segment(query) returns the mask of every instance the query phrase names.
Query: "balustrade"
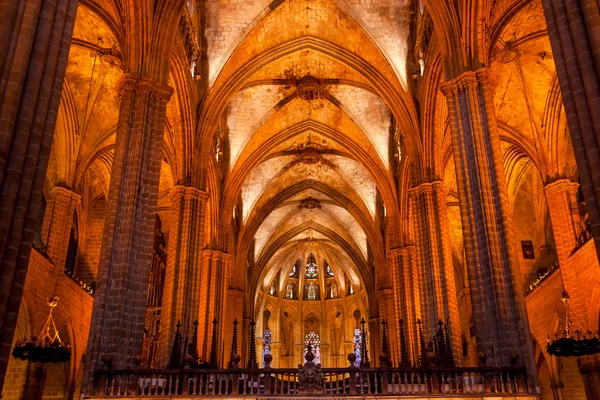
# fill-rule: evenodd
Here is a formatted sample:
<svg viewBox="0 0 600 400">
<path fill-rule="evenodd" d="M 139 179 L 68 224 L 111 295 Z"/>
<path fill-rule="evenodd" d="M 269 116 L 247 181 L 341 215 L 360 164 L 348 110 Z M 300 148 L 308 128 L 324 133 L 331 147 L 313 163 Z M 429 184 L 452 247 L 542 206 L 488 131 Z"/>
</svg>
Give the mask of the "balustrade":
<svg viewBox="0 0 600 400">
<path fill-rule="evenodd" d="M 310 395 L 325 395 L 329 397 L 340 397 L 358 395 L 374 395 L 405 396 L 439 394 L 451 395 L 522 395 L 528 393 L 525 382 L 525 369 L 520 367 L 440 368 L 350 368 L 321 368 L 318 389 Z M 300 374 L 298 369 L 243 369 L 203 370 L 186 368 L 178 370 L 148 370 L 126 371 L 106 370 L 98 371 L 96 397 L 114 398 L 161 397 L 169 396 L 174 397 L 198 396 L 217 397 L 243 396 L 254 397 L 306 397 L 306 393 L 301 390 Z"/>
</svg>

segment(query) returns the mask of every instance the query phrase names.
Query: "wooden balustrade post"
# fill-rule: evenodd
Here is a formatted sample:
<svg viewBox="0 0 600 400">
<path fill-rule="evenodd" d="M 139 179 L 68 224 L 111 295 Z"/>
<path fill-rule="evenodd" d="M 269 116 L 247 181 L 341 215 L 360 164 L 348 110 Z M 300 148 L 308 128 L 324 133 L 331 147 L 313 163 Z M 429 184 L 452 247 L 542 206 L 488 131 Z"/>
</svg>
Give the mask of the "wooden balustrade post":
<svg viewBox="0 0 600 400">
<path fill-rule="evenodd" d="M 106 391 L 108 381 L 107 377 L 104 373 L 98 372 L 97 373 L 95 380 L 95 389 L 94 391 L 96 396 L 102 396 L 106 395 Z"/>
<path fill-rule="evenodd" d="M 383 370 L 381 374 L 381 384 L 382 388 L 381 393 L 383 394 L 387 394 L 389 393 L 388 382 L 388 374 L 389 372 L 385 370 Z"/>
<path fill-rule="evenodd" d="M 351 369 L 350 376 L 350 394 L 356 394 L 356 371 L 352 370 Z"/>
<path fill-rule="evenodd" d="M 190 376 L 189 375 L 190 369 L 189 365 L 186 365 L 183 370 L 181 374 L 182 384 L 181 382 L 182 388 L 182 395 L 185 395 L 192 394 L 194 393 L 190 393 L 189 386 L 189 380 Z"/>
<path fill-rule="evenodd" d="M 265 367 L 264 378 L 264 387 L 265 395 L 267 395 L 272 394 L 271 390 L 272 382 L 270 368 L 266 369 Z"/>
<path fill-rule="evenodd" d="M 241 394 L 239 383 L 240 375 L 238 371 L 235 371 L 232 375 L 232 394 Z"/>
</svg>

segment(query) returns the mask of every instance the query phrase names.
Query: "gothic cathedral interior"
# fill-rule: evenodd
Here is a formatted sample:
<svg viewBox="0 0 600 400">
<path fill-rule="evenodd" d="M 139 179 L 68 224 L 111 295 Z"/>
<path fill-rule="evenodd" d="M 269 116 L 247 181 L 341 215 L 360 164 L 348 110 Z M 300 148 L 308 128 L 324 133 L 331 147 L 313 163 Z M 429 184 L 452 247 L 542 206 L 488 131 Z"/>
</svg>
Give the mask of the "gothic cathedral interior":
<svg viewBox="0 0 600 400">
<path fill-rule="evenodd" d="M 251 398 L 357 398 L 579 400 L 600 398 L 600 3 L 591 0 L 0 0 L 0 398 L 13 400 Z"/>
</svg>

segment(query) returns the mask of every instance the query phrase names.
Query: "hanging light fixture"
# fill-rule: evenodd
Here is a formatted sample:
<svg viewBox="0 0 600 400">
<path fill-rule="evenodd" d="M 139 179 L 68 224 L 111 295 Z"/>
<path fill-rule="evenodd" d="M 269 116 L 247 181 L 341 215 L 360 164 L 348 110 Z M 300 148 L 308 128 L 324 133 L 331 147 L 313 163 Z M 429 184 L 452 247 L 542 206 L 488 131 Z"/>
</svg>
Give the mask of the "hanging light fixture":
<svg viewBox="0 0 600 400">
<path fill-rule="evenodd" d="M 36 338 L 35 336 L 30 339 L 26 337 L 17 341 L 12 353 L 13 357 L 22 360 L 26 360 L 32 362 L 51 363 L 59 363 L 68 362 L 71 358 L 71 346 L 62 342 L 52 316 L 53 310 L 57 305 L 58 297 L 52 297 L 48 299 L 48 304 L 50 308 L 49 314 L 42 325 L 41 333 Z"/>
<path fill-rule="evenodd" d="M 566 309 L 565 328 L 560 338 L 558 332 L 555 333 L 552 342 L 548 335 L 546 350 L 548 354 L 560 357 L 568 357 L 573 356 L 578 357 L 588 355 L 600 354 L 600 339 L 598 331 L 595 336 L 591 330 L 582 331 L 578 329 L 573 331 L 572 326 L 571 314 L 569 304 L 569 295 L 567 291 L 563 290 L 562 296 L 562 300 L 565 304 Z"/>
</svg>

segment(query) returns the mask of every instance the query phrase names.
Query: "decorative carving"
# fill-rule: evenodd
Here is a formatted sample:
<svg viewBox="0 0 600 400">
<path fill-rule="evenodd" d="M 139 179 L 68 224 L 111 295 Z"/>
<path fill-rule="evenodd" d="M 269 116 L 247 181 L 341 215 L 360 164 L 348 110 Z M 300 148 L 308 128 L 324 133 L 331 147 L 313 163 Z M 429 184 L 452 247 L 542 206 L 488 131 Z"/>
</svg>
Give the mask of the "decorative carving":
<svg viewBox="0 0 600 400">
<path fill-rule="evenodd" d="M 179 27 L 179 31 L 183 44 L 192 77 L 196 79 L 200 79 L 200 75 L 199 68 L 197 68 L 198 60 L 200 53 L 200 47 L 193 28 L 193 25 L 190 21 L 189 13 L 184 13 L 180 20 Z"/>
<path fill-rule="evenodd" d="M 155 79 L 145 76 L 141 77 L 137 75 L 129 73 L 123 75 L 118 83 L 118 95 L 121 100 L 127 92 L 148 92 L 150 96 L 159 100 L 169 101 L 174 91 L 173 87 L 159 83 Z"/>
<path fill-rule="evenodd" d="M 319 79 L 311 75 L 307 75 L 300 79 L 297 87 L 298 97 L 306 101 L 310 102 L 320 100 L 322 96 L 321 91 L 321 87 Z"/>
<path fill-rule="evenodd" d="M 323 389 L 323 373 L 320 364 L 315 365 L 313 361 L 315 357 L 313 353 L 311 344 L 308 344 L 308 349 L 305 358 L 306 362 L 304 365 L 298 364 L 299 374 L 299 382 L 300 384 L 299 393 L 304 394 L 313 394 L 322 393 Z"/>
<path fill-rule="evenodd" d="M 320 209 L 322 208 L 319 200 L 311 197 L 309 197 L 304 199 L 301 203 L 299 207 L 301 209 L 310 209 L 308 210 L 316 209 Z"/>
<path fill-rule="evenodd" d="M 300 162 L 307 165 L 311 165 L 316 164 L 321 161 L 321 158 L 316 150 L 312 148 L 307 148 L 309 149 L 302 150 L 299 155 L 298 160 Z"/>
</svg>

